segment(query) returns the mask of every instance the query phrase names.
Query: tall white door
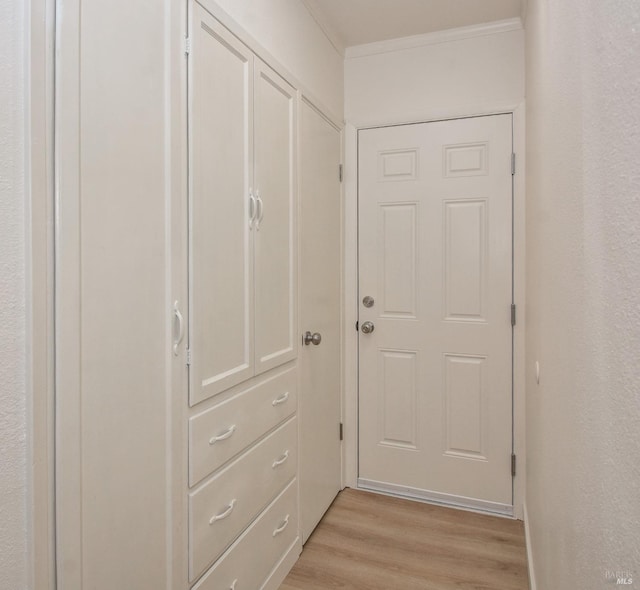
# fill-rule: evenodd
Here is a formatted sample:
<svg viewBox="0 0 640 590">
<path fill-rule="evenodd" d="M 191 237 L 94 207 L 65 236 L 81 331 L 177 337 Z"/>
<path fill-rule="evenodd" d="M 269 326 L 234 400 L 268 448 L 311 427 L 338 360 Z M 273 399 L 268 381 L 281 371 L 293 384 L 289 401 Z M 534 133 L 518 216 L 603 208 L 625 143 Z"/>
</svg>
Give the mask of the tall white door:
<svg viewBox="0 0 640 590">
<path fill-rule="evenodd" d="M 341 373 L 340 301 L 341 243 L 341 213 L 338 171 L 340 159 L 340 132 L 312 107 L 302 100 L 301 108 L 300 295 L 300 331 L 320 334 L 321 340 L 317 345 L 310 341 L 306 345 L 300 338 L 300 458 L 301 522 L 303 541 L 307 539 L 341 488 L 341 446 L 339 434 L 341 411 L 340 393 Z"/>
<path fill-rule="evenodd" d="M 254 91 L 255 95 L 255 162 L 254 187 L 256 208 L 254 225 L 255 255 L 255 373 L 260 373 L 296 358 L 297 338 L 295 333 L 296 295 L 296 223 L 296 145 L 297 123 L 296 92 L 290 85 L 259 59 L 255 59 Z"/>
<path fill-rule="evenodd" d="M 366 130 L 359 133 L 359 378 L 359 485 L 509 514 L 512 504 L 511 454 L 512 450 L 512 173 L 512 115 L 491 116 Z"/>
<path fill-rule="evenodd" d="M 253 183 L 253 54 L 202 7 L 194 1 L 191 27 L 192 51 L 190 58 L 190 133 L 191 147 L 190 256 L 191 260 L 190 287 L 191 294 L 189 344 L 192 356 L 190 376 L 190 400 L 193 405 L 254 376 L 254 344 L 253 257 L 255 202 L 250 199 Z"/>
<path fill-rule="evenodd" d="M 179 72 L 166 57 L 177 49 L 172 40 L 181 38 L 181 23 L 165 1 L 153 6 L 121 0 L 106 3 L 81 0 L 60 0 L 55 3 L 61 17 L 57 22 L 55 84 L 56 88 L 55 345 L 55 468 L 56 588 L 67 590 L 174 590 L 184 574 L 182 502 L 172 492 L 181 484 L 183 427 L 179 391 L 185 373 L 183 360 L 172 353 L 173 302 L 184 298 L 170 275 L 183 234 L 172 226 L 167 213 L 179 207 L 183 196 L 179 191 L 182 139 L 169 133 L 177 108 L 170 97 L 180 89 Z M 135 38 L 136 50 L 122 40 Z"/>
</svg>

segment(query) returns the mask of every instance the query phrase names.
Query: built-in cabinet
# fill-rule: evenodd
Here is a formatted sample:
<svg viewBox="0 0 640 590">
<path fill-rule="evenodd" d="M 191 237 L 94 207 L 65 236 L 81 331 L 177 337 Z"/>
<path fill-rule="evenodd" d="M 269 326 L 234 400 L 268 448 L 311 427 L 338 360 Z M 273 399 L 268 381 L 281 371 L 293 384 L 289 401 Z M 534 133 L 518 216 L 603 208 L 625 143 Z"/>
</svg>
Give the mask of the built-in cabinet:
<svg viewBox="0 0 640 590">
<path fill-rule="evenodd" d="M 189 530 L 189 580 L 198 590 L 259 589 L 269 580 L 280 580 L 288 565 L 278 566 L 287 556 L 296 557 L 300 550 L 298 527 L 298 427 L 297 414 L 296 207 L 297 95 L 294 88 L 260 59 L 198 3 L 193 2 L 190 16 L 189 89 L 190 183 L 190 298 L 188 354 L 190 391 L 188 524 Z"/>
<path fill-rule="evenodd" d="M 56 582 L 64 590 L 276 590 L 302 549 L 299 521 L 299 461 L 316 464 L 322 447 L 314 433 L 325 429 L 337 442 L 338 418 L 334 413 L 326 430 L 320 420 L 303 452 L 299 444 L 301 387 L 314 379 L 320 396 L 326 381 L 312 376 L 340 373 L 339 363 L 327 363 L 322 347 L 302 346 L 298 321 L 298 268 L 298 171 L 304 174 L 307 199 L 324 198 L 316 175 L 338 168 L 339 142 L 326 151 L 318 126 L 305 125 L 302 142 L 320 149 L 306 150 L 307 166 L 299 166 L 298 121 L 302 93 L 289 75 L 266 64 L 240 38 L 250 42 L 209 0 L 168 3 L 154 11 L 119 0 L 60 0 L 56 55 L 56 242 L 55 297 L 56 443 L 55 448 Z M 305 305 L 305 329 L 322 330 L 334 357 L 339 356 L 339 333 L 319 320 L 329 306 L 339 319 L 338 299 Z M 307 218 L 316 233 L 337 244 L 335 213 L 332 220 Z M 338 261 L 325 255 L 323 262 L 339 273 Z M 134 52 L 123 37 L 143 40 Z M 316 260 L 306 254 L 308 273 Z M 333 203 L 336 181 L 327 190 Z"/>
</svg>

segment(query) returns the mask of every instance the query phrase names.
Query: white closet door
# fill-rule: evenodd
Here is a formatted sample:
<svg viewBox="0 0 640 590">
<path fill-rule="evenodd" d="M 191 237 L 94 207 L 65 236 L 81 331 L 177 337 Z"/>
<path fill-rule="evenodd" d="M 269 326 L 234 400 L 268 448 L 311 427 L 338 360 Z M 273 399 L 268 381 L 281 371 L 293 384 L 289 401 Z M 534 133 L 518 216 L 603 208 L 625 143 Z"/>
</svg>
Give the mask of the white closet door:
<svg viewBox="0 0 640 590">
<path fill-rule="evenodd" d="M 173 540 L 181 538 L 182 523 L 171 494 L 174 475 L 181 472 L 180 461 L 174 453 L 173 433 L 180 438 L 179 414 L 171 381 L 171 305 L 167 274 L 174 254 L 169 241 L 167 212 L 179 196 L 170 190 L 169 181 L 179 173 L 167 158 L 172 148 L 168 127 L 168 78 L 173 78 L 165 60 L 172 38 L 179 34 L 178 21 L 171 21 L 166 2 L 153 10 L 143 3 L 66 0 L 58 3 L 61 12 L 56 39 L 56 265 L 55 274 L 56 388 L 56 585 L 60 590 L 176 590 L 172 569 L 181 570 L 181 553 L 173 553 Z M 125 38 L 140 41 L 134 51 Z"/>
<path fill-rule="evenodd" d="M 190 402 L 195 404 L 251 377 L 254 371 L 252 338 L 253 322 L 253 271 L 252 264 L 254 207 L 250 200 L 251 187 L 253 60 L 251 52 L 199 5 L 194 3 L 191 21 L 190 90 L 191 187 L 190 215 L 191 221 L 190 244 L 191 283 L 190 346 L 192 357 L 190 377 Z"/>
<path fill-rule="evenodd" d="M 261 373 L 296 357 L 295 332 L 296 302 L 295 291 L 295 229 L 296 109 L 295 90 L 265 64 L 256 59 L 255 64 L 255 171 L 257 204 L 255 230 L 255 353 L 256 373 Z"/>
<path fill-rule="evenodd" d="M 300 413 L 301 417 L 300 440 L 300 493 L 303 542 L 307 540 L 341 488 L 341 444 L 339 434 L 339 424 L 341 420 L 341 228 L 341 210 L 339 173 L 341 138 L 340 132 L 306 101 L 300 101 L 300 143 L 301 147 L 300 186 L 300 309 L 301 332 L 317 332 L 322 336 L 319 345 L 300 345 Z"/>
</svg>

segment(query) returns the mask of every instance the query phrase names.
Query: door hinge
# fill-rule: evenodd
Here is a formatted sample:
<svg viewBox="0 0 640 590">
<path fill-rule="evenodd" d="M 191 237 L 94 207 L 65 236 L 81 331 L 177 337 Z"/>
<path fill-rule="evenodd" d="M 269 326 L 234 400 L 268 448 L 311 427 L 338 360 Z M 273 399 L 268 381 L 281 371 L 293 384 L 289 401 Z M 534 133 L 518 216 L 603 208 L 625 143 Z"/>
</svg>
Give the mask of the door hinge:
<svg viewBox="0 0 640 590">
<path fill-rule="evenodd" d="M 512 327 L 516 325 L 516 304 L 511 304 L 511 323 Z"/>
<path fill-rule="evenodd" d="M 515 477 L 516 475 L 516 456 L 513 452 L 511 455 L 511 473 L 512 477 Z"/>
<path fill-rule="evenodd" d="M 515 175 L 516 169 L 516 155 L 517 154 L 513 153 L 511 155 L 511 174 L 514 175 Z"/>
<path fill-rule="evenodd" d="M 191 52 L 191 41 L 190 37 L 185 37 L 185 41 L 184 48 L 185 55 L 189 55 Z"/>
<path fill-rule="evenodd" d="M 343 166 L 341 163 L 339 166 L 339 172 L 338 177 L 339 175 L 339 181 L 342 182 L 343 180 Z"/>
<path fill-rule="evenodd" d="M 339 426 L 339 437 L 340 441 L 343 441 L 344 437 L 344 430 L 343 423 L 340 423 Z"/>
<path fill-rule="evenodd" d="M 356 321 L 355 326 L 355 330 L 358 331 L 359 329 L 359 321 Z"/>
<path fill-rule="evenodd" d="M 187 366 L 190 366 L 192 361 L 191 349 L 187 349 L 186 352 L 186 362 Z"/>
</svg>

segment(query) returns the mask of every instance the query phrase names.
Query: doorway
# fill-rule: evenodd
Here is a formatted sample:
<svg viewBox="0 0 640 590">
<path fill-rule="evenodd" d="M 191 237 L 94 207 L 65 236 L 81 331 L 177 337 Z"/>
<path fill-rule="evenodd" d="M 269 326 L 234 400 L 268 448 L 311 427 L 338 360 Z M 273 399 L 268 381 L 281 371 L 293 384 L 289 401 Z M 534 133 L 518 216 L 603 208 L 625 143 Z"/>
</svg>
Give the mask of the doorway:
<svg viewBox="0 0 640 590">
<path fill-rule="evenodd" d="M 512 114 L 498 115 L 360 130 L 358 143 L 359 225 L 359 450 L 358 487 L 504 514 L 513 514 L 512 460 L 513 444 L 512 350 L 513 258 Z"/>
</svg>

